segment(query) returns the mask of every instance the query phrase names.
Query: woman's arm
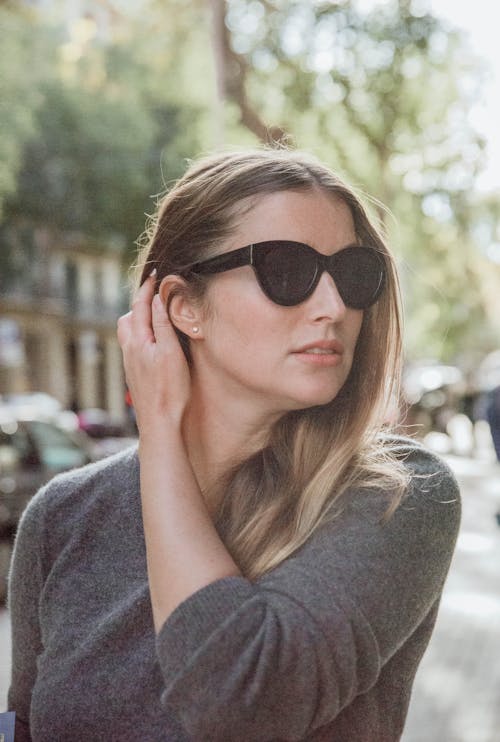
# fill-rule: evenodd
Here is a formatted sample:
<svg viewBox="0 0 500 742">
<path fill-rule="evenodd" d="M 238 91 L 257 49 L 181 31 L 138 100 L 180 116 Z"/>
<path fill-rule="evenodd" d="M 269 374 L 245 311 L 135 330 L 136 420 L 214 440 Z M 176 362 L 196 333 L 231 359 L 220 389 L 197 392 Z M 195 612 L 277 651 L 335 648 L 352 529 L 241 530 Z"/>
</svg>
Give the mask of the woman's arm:
<svg viewBox="0 0 500 742">
<path fill-rule="evenodd" d="M 139 448 L 141 495 L 147 557 L 148 573 L 155 627 L 158 632 L 165 620 L 180 603 L 199 589 L 220 578 L 239 574 L 239 570 L 221 541 L 212 523 L 187 456 L 181 435 L 176 431 L 159 431 L 158 435 L 141 436 Z"/>
<path fill-rule="evenodd" d="M 140 483 L 149 580 L 155 629 L 159 631 L 165 620 L 180 603 L 199 589 L 220 578 L 241 573 L 216 532 L 188 458 L 181 432 L 182 417 L 189 398 L 190 386 L 189 369 L 176 335 L 158 295 L 153 298 L 153 276 L 139 290 L 131 312 L 119 320 L 118 336 L 123 352 L 127 380 L 136 411 L 139 435 Z"/>
<path fill-rule="evenodd" d="M 15 742 L 30 742 L 31 738 L 29 725 L 32 690 L 37 676 L 37 658 L 43 649 L 42 645 L 38 611 L 39 598 L 43 583 L 42 556 L 42 545 L 44 528 L 43 507 L 38 496 L 32 500 L 23 514 L 17 531 L 9 578 L 9 589 L 8 604 L 10 615 L 12 643 L 12 661 L 11 682 L 8 694 L 8 708 L 16 712 Z"/>
<path fill-rule="evenodd" d="M 412 472 L 425 477 L 414 479 L 409 496 L 386 525 L 380 522 L 388 501 L 379 493 L 352 493 L 353 499 L 340 518 L 320 529 L 300 550 L 254 584 L 235 576 L 209 585 L 183 602 L 166 622 L 157 638 L 157 649 L 165 681 L 164 705 L 174 708 L 189 735 L 196 739 L 263 741 L 279 739 L 302 740 L 328 724 L 335 725 L 322 739 L 369 739 L 397 740 L 406 712 L 413 677 L 430 636 L 459 526 L 460 504 L 456 482 L 448 470 L 427 453 L 415 448 L 408 466 Z M 365 736 L 354 735 L 358 723 Z"/>
</svg>

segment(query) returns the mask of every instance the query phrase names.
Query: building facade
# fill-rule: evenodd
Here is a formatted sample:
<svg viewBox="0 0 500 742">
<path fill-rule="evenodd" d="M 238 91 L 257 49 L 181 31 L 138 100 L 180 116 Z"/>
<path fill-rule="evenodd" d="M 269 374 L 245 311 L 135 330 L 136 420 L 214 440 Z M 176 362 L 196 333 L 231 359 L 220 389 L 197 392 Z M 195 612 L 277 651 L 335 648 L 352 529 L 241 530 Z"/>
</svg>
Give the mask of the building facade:
<svg viewBox="0 0 500 742">
<path fill-rule="evenodd" d="M 27 229 L 4 229 L 1 240 L 4 274 L 0 280 L 0 394 L 42 391 L 58 399 L 64 407 L 76 410 L 99 407 L 122 419 L 126 416 L 124 400 L 124 380 L 120 351 L 116 338 L 116 322 L 119 315 L 126 310 L 128 296 L 127 283 L 122 271 L 121 248 L 91 245 L 78 235 L 56 233 L 47 228 Z"/>
</svg>

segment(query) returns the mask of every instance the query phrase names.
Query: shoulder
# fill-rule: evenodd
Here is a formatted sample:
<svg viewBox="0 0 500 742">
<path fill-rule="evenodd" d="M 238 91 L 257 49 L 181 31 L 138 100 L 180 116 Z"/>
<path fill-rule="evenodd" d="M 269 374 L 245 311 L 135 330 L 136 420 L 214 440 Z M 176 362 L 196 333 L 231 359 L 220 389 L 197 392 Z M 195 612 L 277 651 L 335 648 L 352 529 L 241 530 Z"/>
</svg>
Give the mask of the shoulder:
<svg viewBox="0 0 500 742">
<path fill-rule="evenodd" d="M 461 521 L 461 502 L 459 486 L 451 469 L 443 459 L 413 439 L 397 436 L 385 436 L 379 441 L 382 445 L 381 460 L 387 453 L 392 460 L 403 466 L 407 476 L 405 488 L 401 497 L 397 497 L 394 488 L 381 486 L 352 488 L 346 493 L 344 512 L 344 517 L 358 522 L 360 529 L 364 523 L 369 534 L 397 545 L 397 550 L 413 545 L 415 553 L 438 557 L 437 552 L 447 561 L 453 550 Z"/>
<path fill-rule="evenodd" d="M 17 530 L 10 573 L 10 600 L 17 600 L 17 596 L 40 589 L 55 559 L 68 544 L 74 544 L 82 538 L 92 539 L 104 526 L 112 527 L 125 518 L 140 520 L 139 470 L 136 446 L 108 458 L 56 476 L 33 496 L 23 513 Z"/>
<path fill-rule="evenodd" d="M 40 525 L 46 520 L 50 521 L 51 529 L 59 523 L 65 520 L 71 521 L 88 515 L 90 511 L 100 508 L 108 501 L 114 508 L 139 490 L 139 466 L 136 446 L 133 446 L 112 456 L 56 476 L 52 479 L 33 496 L 23 514 L 19 528 L 27 528 L 29 524 L 36 523 Z"/>
<path fill-rule="evenodd" d="M 371 491 L 355 494 L 352 503 L 354 508 L 361 517 L 380 524 L 385 535 L 400 543 L 404 541 L 414 544 L 419 553 L 428 555 L 440 553 L 446 562 L 453 551 L 459 529 L 461 518 L 461 498 L 458 483 L 449 465 L 440 457 L 419 442 L 409 438 L 397 436 L 385 436 L 382 443 L 389 454 L 403 465 L 407 472 L 408 478 L 406 488 L 396 508 L 387 508 L 391 500 L 390 492 Z"/>
<path fill-rule="evenodd" d="M 458 484 L 455 476 L 449 465 L 439 456 L 431 451 L 418 441 L 404 436 L 383 436 L 382 441 L 385 450 L 402 463 L 409 475 L 409 485 L 405 496 L 424 496 L 428 493 L 432 500 L 436 495 L 438 499 L 442 497 L 443 501 L 460 503 L 460 493 Z"/>
</svg>

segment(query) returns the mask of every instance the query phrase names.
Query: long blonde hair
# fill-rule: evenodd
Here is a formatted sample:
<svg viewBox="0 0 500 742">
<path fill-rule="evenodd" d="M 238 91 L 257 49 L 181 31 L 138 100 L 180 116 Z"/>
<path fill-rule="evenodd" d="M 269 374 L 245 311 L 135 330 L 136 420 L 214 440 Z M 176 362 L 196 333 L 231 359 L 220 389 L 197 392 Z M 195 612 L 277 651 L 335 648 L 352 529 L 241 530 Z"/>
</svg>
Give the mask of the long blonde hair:
<svg viewBox="0 0 500 742">
<path fill-rule="evenodd" d="M 391 400 L 398 396 L 401 358 L 401 313 L 398 281 L 393 259 L 380 231 L 372 222 L 356 193 L 335 174 L 316 160 L 297 152 L 261 149 L 212 155 L 195 162 L 161 201 L 156 216 L 150 224 L 146 243 L 140 253 L 137 265 L 140 284 L 156 267 L 159 284 L 165 275 L 181 273 L 185 268 L 220 251 L 220 244 L 231 232 L 241 200 L 285 190 L 306 191 L 317 189 L 348 204 L 352 214 L 356 235 L 362 244 L 371 246 L 383 256 L 387 271 L 386 289 L 376 304 L 365 311 L 350 373 L 340 393 L 328 404 L 285 414 L 274 426 L 265 447 L 231 469 L 217 484 L 219 507 L 215 517 L 215 523 L 224 542 L 245 575 L 253 580 L 276 566 L 302 545 L 319 526 L 339 513 L 351 487 L 382 488 L 392 493 L 386 517 L 396 508 L 408 483 L 407 471 L 380 436 Z M 202 301 L 209 277 L 195 280 L 189 287 L 195 297 Z M 189 361 L 189 340 L 179 331 L 180 342 Z"/>
</svg>

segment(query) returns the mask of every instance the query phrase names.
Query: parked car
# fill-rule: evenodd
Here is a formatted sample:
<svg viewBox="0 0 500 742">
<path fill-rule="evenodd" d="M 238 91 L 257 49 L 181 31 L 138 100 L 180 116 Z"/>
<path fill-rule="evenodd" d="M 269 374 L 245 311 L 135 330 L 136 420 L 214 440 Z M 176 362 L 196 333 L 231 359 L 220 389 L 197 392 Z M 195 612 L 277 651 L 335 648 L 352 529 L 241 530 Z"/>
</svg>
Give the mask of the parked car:
<svg viewBox="0 0 500 742">
<path fill-rule="evenodd" d="M 136 431 L 130 423 L 128 425 L 122 420 L 111 415 L 108 411 L 97 408 L 91 408 L 78 411 L 77 416 L 79 429 L 84 431 L 92 440 L 94 458 L 102 458 L 118 452 L 136 443 L 137 439 Z"/>
<path fill-rule="evenodd" d="M 1 407 L 7 407 L 24 417 L 29 417 L 33 416 L 39 419 L 53 419 L 62 411 L 62 407 L 59 401 L 55 398 L 43 392 L 30 392 L 26 393 L 15 393 L 0 395 L 0 403 Z"/>
<path fill-rule="evenodd" d="M 25 419 L 11 407 L 0 407 L 0 602 L 5 599 L 8 570 L 14 537 L 20 517 L 29 500 L 38 489 L 57 473 L 86 464 L 95 458 L 90 442 L 83 432 L 68 430 L 51 421 L 31 418 Z"/>
<path fill-rule="evenodd" d="M 88 435 L 94 439 L 102 439 L 108 437 L 125 437 L 126 433 L 125 427 L 122 420 L 115 418 L 108 411 L 98 408 L 91 408 L 82 410 L 77 413 L 78 422 L 80 429 L 84 430 Z"/>
</svg>

